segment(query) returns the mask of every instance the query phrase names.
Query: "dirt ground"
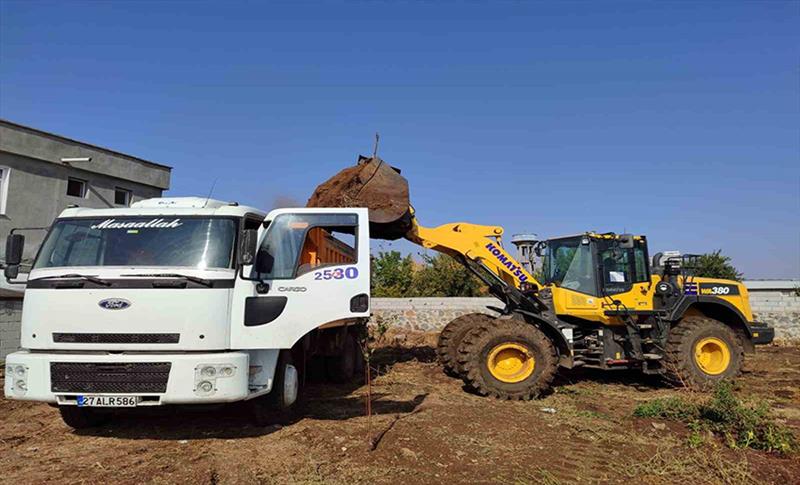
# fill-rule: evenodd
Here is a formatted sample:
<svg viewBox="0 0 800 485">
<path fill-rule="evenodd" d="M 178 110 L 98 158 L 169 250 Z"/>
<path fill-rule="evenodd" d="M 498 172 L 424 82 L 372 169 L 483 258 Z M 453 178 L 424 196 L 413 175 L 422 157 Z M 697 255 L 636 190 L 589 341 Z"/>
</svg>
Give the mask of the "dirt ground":
<svg viewBox="0 0 800 485">
<path fill-rule="evenodd" d="M 201 412 L 167 408 L 134 416 L 118 417 L 107 427 L 74 432 L 61 422 L 57 410 L 46 405 L 0 400 L 0 475 L 6 483 L 82 482 L 95 483 L 391 483 L 650 483 L 800 483 L 800 459 L 751 450 L 731 450 L 712 437 L 699 449 L 687 445 L 688 429 L 681 423 L 631 417 L 635 405 L 646 400 L 687 392 L 663 387 L 659 382 L 634 373 L 562 372 L 552 395 L 533 402 L 502 402 L 465 393 L 459 380 L 446 377 L 434 360 L 433 335 L 407 335 L 376 351 L 374 359 L 380 370 L 373 383 L 373 419 L 365 417 L 366 386 L 310 385 L 306 415 L 289 426 L 254 427 L 242 406 L 230 406 Z M 742 397 L 769 400 L 776 414 L 800 434 L 800 347 L 766 347 L 751 359 L 737 386 Z M 370 451 L 369 436 L 383 435 L 375 449 Z"/>
</svg>

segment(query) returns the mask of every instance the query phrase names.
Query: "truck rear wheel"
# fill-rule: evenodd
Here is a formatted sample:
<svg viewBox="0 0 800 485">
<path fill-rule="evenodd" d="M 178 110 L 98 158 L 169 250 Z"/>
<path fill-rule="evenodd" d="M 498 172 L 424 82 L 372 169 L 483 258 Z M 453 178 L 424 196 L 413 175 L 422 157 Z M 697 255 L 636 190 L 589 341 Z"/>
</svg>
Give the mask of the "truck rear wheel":
<svg viewBox="0 0 800 485">
<path fill-rule="evenodd" d="M 272 389 L 267 395 L 256 398 L 250 401 L 253 418 L 257 425 L 262 426 L 273 424 L 286 424 L 291 422 L 299 412 L 303 403 L 303 380 L 298 369 L 295 365 L 291 350 L 281 350 L 277 361 Z"/>
<path fill-rule="evenodd" d="M 458 348 L 465 335 L 472 329 L 481 324 L 487 324 L 494 320 L 493 318 L 488 315 L 480 313 L 472 313 L 460 316 L 449 322 L 441 331 L 438 339 L 436 351 L 438 358 L 444 369 L 445 373 L 453 377 L 460 377 L 460 370 L 458 360 Z"/>
<path fill-rule="evenodd" d="M 343 383 L 351 381 L 359 367 L 358 360 L 359 358 L 363 359 L 357 342 L 353 334 L 348 332 L 345 338 L 343 346 L 339 355 L 326 357 L 326 371 L 329 379 L 337 383 Z"/>
<path fill-rule="evenodd" d="M 557 370 L 558 359 L 555 346 L 543 332 L 534 326 L 524 322 L 508 320 L 494 320 L 488 324 L 481 324 L 471 330 L 464 336 L 458 350 L 459 358 L 464 380 L 480 394 L 508 400 L 529 400 L 537 397 L 549 388 Z"/>
<path fill-rule="evenodd" d="M 60 414 L 63 422 L 73 429 L 81 429 L 100 426 L 108 422 L 111 416 L 107 413 L 101 413 L 94 409 L 75 406 L 69 406 L 65 405 L 59 407 Z"/>
<path fill-rule="evenodd" d="M 710 318 L 697 316 L 687 316 L 672 328 L 667 343 L 665 366 L 667 379 L 672 383 L 698 389 L 707 389 L 713 387 L 717 382 L 736 377 L 740 372 L 744 356 L 743 345 L 733 329 L 721 322 Z"/>
</svg>

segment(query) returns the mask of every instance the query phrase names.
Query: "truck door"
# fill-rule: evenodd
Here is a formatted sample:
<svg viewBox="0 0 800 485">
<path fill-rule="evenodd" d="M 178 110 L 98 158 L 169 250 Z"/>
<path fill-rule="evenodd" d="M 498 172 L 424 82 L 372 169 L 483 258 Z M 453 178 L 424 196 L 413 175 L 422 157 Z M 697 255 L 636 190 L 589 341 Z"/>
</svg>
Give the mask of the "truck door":
<svg viewBox="0 0 800 485">
<path fill-rule="evenodd" d="M 260 230 L 258 251 L 253 265 L 244 267 L 242 273 L 253 281 L 237 278 L 231 305 L 231 349 L 271 349 L 290 348 L 309 331 L 326 324 L 369 316 L 370 267 L 368 209 L 310 209 L 284 209 L 272 211 L 267 218 L 267 227 Z"/>
</svg>

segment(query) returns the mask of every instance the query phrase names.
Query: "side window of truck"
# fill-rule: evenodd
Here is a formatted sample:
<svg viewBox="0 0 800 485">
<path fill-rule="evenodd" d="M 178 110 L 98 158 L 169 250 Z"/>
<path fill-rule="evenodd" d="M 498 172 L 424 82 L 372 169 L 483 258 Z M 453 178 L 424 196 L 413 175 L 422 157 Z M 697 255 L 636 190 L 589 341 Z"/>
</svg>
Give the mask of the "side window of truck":
<svg viewBox="0 0 800 485">
<path fill-rule="evenodd" d="M 357 263 L 356 237 L 358 226 L 357 214 L 283 214 L 276 217 L 271 223 L 259 249 L 258 258 L 269 258 L 273 261 L 271 271 L 257 275 L 262 279 L 291 279 L 325 266 L 352 264 Z"/>
</svg>

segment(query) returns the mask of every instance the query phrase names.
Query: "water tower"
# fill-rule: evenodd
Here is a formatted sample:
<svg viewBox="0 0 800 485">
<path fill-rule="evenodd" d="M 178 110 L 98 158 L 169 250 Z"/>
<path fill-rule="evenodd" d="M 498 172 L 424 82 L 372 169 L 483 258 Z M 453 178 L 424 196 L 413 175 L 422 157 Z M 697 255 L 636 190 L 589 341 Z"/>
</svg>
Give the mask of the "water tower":
<svg viewBox="0 0 800 485">
<path fill-rule="evenodd" d="M 511 241 L 517 248 L 518 252 L 518 256 L 517 258 L 529 273 L 533 274 L 535 263 L 535 255 L 534 248 L 539 241 L 538 235 L 533 233 L 525 233 L 512 235 Z"/>
</svg>

